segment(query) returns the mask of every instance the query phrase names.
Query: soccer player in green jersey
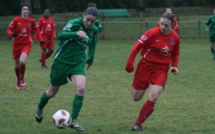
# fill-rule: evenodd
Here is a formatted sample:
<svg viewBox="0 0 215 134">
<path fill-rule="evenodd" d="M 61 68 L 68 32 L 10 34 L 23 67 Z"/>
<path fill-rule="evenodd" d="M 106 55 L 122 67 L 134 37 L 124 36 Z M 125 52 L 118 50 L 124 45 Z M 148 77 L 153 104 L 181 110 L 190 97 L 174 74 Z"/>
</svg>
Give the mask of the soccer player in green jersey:
<svg viewBox="0 0 215 134">
<path fill-rule="evenodd" d="M 209 38 L 211 45 L 211 51 L 214 57 L 213 58 L 215 61 L 215 8 L 214 10 L 214 15 L 210 16 L 206 24 L 205 25 L 206 31 L 209 31 Z"/>
<path fill-rule="evenodd" d="M 82 131 L 85 129 L 77 123 L 77 119 L 80 111 L 82 107 L 86 82 L 86 70 L 92 65 L 95 53 L 95 47 L 97 40 L 97 36 L 100 31 L 97 26 L 94 25 L 97 18 L 98 14 L 97 8 L 93 7 L 88 7 L 85 11 L 83 17 L 74 19 L 69 21 L 67 25 L 58 33 L 57 38 L 60 40 L 59 47 L 55 54 L 54 58 L 54 62 L 51 69 L 50 78 L 50 85 L 47 91 L 43 93 L 40 99 L 35 117 L 37 122 L 41 122 L 43 118 L 42 112 L 45 106 L 48 102 L 50 98 L 54 97 L 58 91 L 60 87 L 68 82 L 67 79 L 68 78 L 74 83 L 76 90 L 76 94 L 75 94 L 72 106 L 72 110 L 71 114 L 72 120 L 70 127 L 75 129 L 77 131 Z M 86 64 L 86 69 L 84 68 Z"/>
</svg>

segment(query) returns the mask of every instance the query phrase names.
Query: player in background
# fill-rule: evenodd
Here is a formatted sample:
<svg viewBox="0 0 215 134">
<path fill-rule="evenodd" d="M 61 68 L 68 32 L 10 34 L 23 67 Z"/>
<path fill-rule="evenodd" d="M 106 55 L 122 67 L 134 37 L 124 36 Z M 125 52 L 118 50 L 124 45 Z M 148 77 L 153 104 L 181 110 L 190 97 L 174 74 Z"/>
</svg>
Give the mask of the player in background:
<svg viewBox="0 0 215 134">
<path fill-rule="evenodd" d="M 178 22 L 176 18 L 174 18 L 174 23 L 173 21 L 172 29 L 176 31 L 178 34 L 179 32 L 179 26 Z M 170 8 L 166 8 L 165 12 L 168 13 L 172 13 L 172 9 Z M 159 21 L 156 26 L 158 26 L 159 28 L 160 23 Z"/>
<path fill-rule="evenodd" d="M 34 32 L 38 37 L 41 45 L 45 44 L 44 43 L 42 36 L 40 35 L 38 27 L 37 27 L 34 19 L 30 17 L 29 16 L 29 6 L 25 4 L 21 6 L 21 16 L 14 17 L 7 30 L 8 31 L 6 31 L 9 36 L 13 37 L 13 41 L 12 39 L 13 45 L 12 49 L 13 57 L 14 61 L 15 59 L 15 71 L 17 78 L 17 83 L 16 85 L 17 89 L 20 89 L 26 85 L 24 78 L 24 76 L 26 68 L 26 60 L 28 56 L 30 53 L 32 46 L 32 40 L 31 35 L 32 37 L 32 31 L 34 31 Z"/>
<path fill-rule="evenodd" d="M 143 131 L 143 127 L 141 125 L 151 114 L 154 110 L 154 106 L 156 101 L 161 93 L 164 89 L 167 79 L 168 72 L 169 68 L 173 74 L 177 74 L 179 72 L 178 68 L 178 64 L 180 52 L 180 40 L 178 34 L 171 28 L 173 24 L 174 20 L 174 15 L 171 13 L 164 13 L 161 17 L 159 21 L 160 22 L 160 26 L 151 29 L 145 32 L 134 45 L 128 58 L 127 63 L 125 68 L 128 73 L 134 72 L 134 65 L 135 58 L 139 51 L 141 51 L 140 54 L 142 57 L 139 62 L 135 73 L 133 82 L 132 87 L 132 94 L 134 101 L 140 101 L 143 96 L 147 88 L 149 90 L 147 100 L 142 107 L 139 113 L 139 115 L 136 121 L 132 127 L 132 131 Z M 148 49 L 145 52 L 145 46 Z"/>
<path fill-rule="evenodd" d="M 40 46 L 42 51 L 41 53 L 41 57 L 39 61 L 40 61 L 42 69 L 43 68 L 47 68 L 46 62 L 46 58 L 47 59 L 51 56 L 54 51 L 54 40 L 53 40 L 56 36 L 56 29 L 55 25 L 54 20 L 50 15 L 50 10 L 47 8 L 45 8 L 43 13 L 43 17 L 40 18 L 38 22 L 38 26 L 41 34 L 45 42 L 45 44 L 41 45 Z M 37 41 L 37 36 L 34 36 L 35 39 L 33 40 Z"/>
<path fill-rule="evenodd" d="M 59 47 L 55 54 L 54 58 L 54 62 L 51 69 L 50 78 L 50 85 L 47 91 L 43 93 L 40 99 L 35 117 L 37 122 L 41 122 L 43 118 L 42 112 L 45 106 L 52 97 L 54 97 L 62 85 L 66 84 L 68 82 L 67 79 L 69 79 L 73 82 L 76 89 L 76 94 L 75 94 L 72 106 L 72 110 L 71 114 L 72 120 L 70 127 L 75 129 L 77 131 L 82 131 L 85 129 L 78 124 L 77 120 L 78 116 L 83 104 L 84 96 L 86 81 L 86 72 L 90 67 L 92 65 L 95 53 L 97 35 L 100 31 L 94 24 L 98 16 L 97 8 L 93 7 L 89 7 L 84 11 L 83 17 L 74 19 L 69 21 L 65 27 L 58 33 L 57 38 L 60 40 Z M 85 68 L 86 65 L 86 69 Z"/>
<path fill-rule="evenodd" d="M 213 55 L 213 59 L 215 60 L 215 8 L 214 11 L 214 15 L 210 16 L 206 24 L 205 23 L 205 27 L 206 31 L 209 31 L 209 39 L 211 44 L 210 49 L 211 47 L 211 51 Z"/>
</svg>

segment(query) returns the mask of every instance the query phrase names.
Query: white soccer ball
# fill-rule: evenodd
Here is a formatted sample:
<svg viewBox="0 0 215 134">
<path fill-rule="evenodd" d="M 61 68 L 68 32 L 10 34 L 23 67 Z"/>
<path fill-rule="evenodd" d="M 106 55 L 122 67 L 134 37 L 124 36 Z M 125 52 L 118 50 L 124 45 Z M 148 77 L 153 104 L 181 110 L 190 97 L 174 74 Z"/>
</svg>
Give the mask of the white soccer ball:
<svg viewBox="0 0 215 134">
<path fill-rule="evenodd" d="M 71 117 L 69 112 L 65 110 L 59 110 L 53 114 L 52 119 L 52 120 L 54 124 L 57 128 L 63 128 L 68 127 L 71 123 Z"/>
</svg>

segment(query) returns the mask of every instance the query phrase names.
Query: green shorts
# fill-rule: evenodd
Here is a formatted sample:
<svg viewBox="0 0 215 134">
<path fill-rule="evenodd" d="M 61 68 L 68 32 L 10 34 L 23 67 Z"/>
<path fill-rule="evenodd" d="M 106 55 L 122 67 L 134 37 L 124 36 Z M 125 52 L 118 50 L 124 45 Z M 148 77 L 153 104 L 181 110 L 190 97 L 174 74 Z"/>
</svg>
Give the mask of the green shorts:
<svg viewBox="0 0 215 134">
<path fill-rule="evenodd" d="M 69 78 L 69 80 L 72 75 L 76 75 L 78 74 L 86 76 L 85 63 L 74 65 L 67 64 L 57 60 L 55 60 L 52 66 L 50 76 L 50 83 L 54 86 L 60 86 L 66 84 L 68 82 L 68 78 Z"/>
<path fill-rule="evenodd" d="M 209 32 L 209 37 L 210 43 L 215 43 L 215 31 L 211 32 L 213 31 Z"/>
</svg>

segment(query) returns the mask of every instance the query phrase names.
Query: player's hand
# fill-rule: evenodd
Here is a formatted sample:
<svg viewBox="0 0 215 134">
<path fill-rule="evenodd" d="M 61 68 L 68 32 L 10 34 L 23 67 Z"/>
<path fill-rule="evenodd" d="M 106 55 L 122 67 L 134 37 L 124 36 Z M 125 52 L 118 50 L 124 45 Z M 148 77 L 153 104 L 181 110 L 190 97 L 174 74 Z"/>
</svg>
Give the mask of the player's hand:
<svg viewBox="0 0 215 134">
<path fill-rule="evenodd" d="M 45 43 L 45 41 L 40 41 L 40 45 L 46 44 Z"/>
<path fill-rule="evenodd" d="M 134 70 L 133 64 L 128 64 L 128 62 L 125 68 L 125 70 L 129 73 L 133 72 Z"/>
<path fill-rule="evenodd" d="M 87 70 L 92 66 L 88 64 L 87 63 L 86 70 Z"/>
<path fill-rule="evenodd" d="M 82 38 L 86 37 L 88 35 L 83 31 L 81 30 L 77 32 L 77 35 Z"/>
<path fill-rule="evenodd" d="M 179 71 L 177 67 L 171 67 L 170 69 L 173 74 L 176 75 Z"/>
<path fill-rule="evenodd" d="M 12 37 L 16 37 L 18 34 L 15 32 L 13 32 L 12 35 Z"/>
</svg>

